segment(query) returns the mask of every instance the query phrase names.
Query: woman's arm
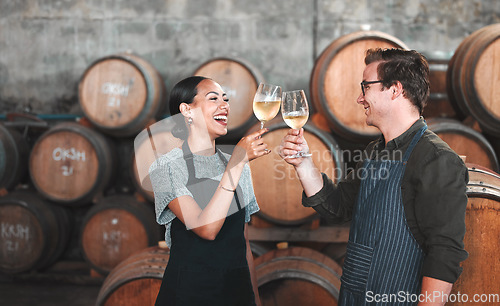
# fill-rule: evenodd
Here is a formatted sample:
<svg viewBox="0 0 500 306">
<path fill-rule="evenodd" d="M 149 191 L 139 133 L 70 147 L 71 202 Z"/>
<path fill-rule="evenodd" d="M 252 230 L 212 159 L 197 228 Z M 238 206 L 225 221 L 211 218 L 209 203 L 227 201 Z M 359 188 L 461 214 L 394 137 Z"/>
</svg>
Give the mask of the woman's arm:
<svg viewBox="0 0 500 306">
<path fill-rule="evenodd" d="M 246 222 L 245 226 L 244 233 L 245 234 L 247 254 L 246 255 L 249 269 L 251 278 L 252 285 L 255 297 L 255 301 L 257 306 L 260 306 L 261 304 L 260 298 L 258 290 L 258 284 L 257 279 L 256 270 L 254 265 L 253 256 L 249 242 L 248 235 L 248 225 Z"/>
<path fill-rule="evenodd" d="M 225 221 L 230 205 L 234 196 L 234 191 L 238 185 L 245 164 L 249 161 L 264 155 L 266 155 L 270 152 L 261 137 L 268 129 L 262 129 L 258 131 L 242 138 L 235 148 L 226 168 L 218 187 L 206 207 L 202 210 L 191 196 L 181 196 L 171 201 L 168 205 L 170 209 L 176 216 L 182 222 L 190 229 L 199 236 L 205 239 L 210 240 L 215 239 Z"/>
</svg>

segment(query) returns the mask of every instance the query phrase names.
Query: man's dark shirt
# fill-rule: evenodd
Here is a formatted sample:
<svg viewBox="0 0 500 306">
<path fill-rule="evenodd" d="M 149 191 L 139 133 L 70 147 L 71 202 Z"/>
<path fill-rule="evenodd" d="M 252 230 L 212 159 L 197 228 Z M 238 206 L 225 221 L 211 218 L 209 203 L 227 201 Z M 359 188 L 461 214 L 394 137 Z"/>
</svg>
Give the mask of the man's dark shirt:
<svg viewBox="0 0 500 306">
<path fill-rule="evenodd" d="M 410 155 L 402 181 L 402 197 L 407 223 L 413 235 L 426 254 L 422 271 L 422 275 L 452 283 L 456 281 L 462 270 L 459 263 L 466 259 L 468 255 L 464 248 L 463 240 L 465 233 L 465 213 L 467 204 L 466 187 L 468 180 L 467 168 L 461 158 L 444 142 L 434 133 L 427 130 L 419 141 Z M 322 215 L 337 222 L 349 221 L 352 217 L 353 209 L 356 202 L 361 181 L 360 177 L 367 174 L 360 171 L 363 162 L 359 161 L 355 169 L 335 187 L 334 183 L 323 173 L 323 188 L 316 194 L 308 198 L 303 193 L 303 206 L 312 207 Z M 401 160 L 416 132 L 426 123 L 421 117 L 405 132 L 398 137 L 388 142 L 386 147 L 383 137 L 370 143 L 365 150 L 364 155 L 370 159 Z"/>
</svg>

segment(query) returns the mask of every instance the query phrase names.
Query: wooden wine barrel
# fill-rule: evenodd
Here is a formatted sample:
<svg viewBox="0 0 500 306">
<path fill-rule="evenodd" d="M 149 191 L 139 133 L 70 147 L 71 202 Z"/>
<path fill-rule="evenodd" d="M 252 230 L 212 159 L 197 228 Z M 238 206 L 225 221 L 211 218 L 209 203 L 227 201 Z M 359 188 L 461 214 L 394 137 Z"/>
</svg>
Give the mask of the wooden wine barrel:
<svg viewBox="0 0 500 306">
<path fill-rule="evenodd" d="M 497 158 L 500 158 L 500 137 L 490 136 L 492 135 L 487 134 L 483 134 L 492 146 L 496 154 Z M 499 171 L 495 171 L 499 173 L 500 173 L 500 169 Z"/>
<path fill-rule="evenodd" d="M 250 246 L 252 253 L 254 259 L 267 253 L 273 249 L 277 247 L 275 245 L 273 242 L 257 241 L 249 241 Z"/>
<path fill-rule="evenodd" d="M 461 50 L 467 50 L 473 41 L 474 35 L 469 35 L 461 42 L 455 51 L 453 55 L 449 61 L 446 76 L 446 81 L 447 93 L 451 103 L 454 108 L 456 113 L 458 114 L 458 118 L 461 120 L 465 119 L 470 113 L 466 104 L 463 98 L 463 94 L 459 82 L 455 84 L 454 79 L 460 79 L 457 76 L 459 71 L 463 65 L 464 55 L 465 52 L 461 52 Z M 473 33 L 476 35 L 485 30 L 484 27 Z"/>
<path fill-rule="evenodd" d="M 10 274 L 19 273 L 43 269 L 54 263 L 61 255 L 67 246 L 71 231 L 70 216 L 64 208 L 45 201 L 37 194 L 27 191 L 15 191 L 5 196 L 0 198 L 0 225 L 1 229 L 0 272 Z"/>
<path fill-rule="evenodd" d="M 296 225 L 304 223 L 318 217 L 314 209 L 302 206 L 301 194 L 303 190 L 294 168 L 283 160 L 278 154 L 280 144 L 283 138 L 288 132 L 290 128 L 277 118 L 265 125 L 269 130 L 263 137 L 264 141 L 272 152 L 267 156 L 254 160 L 250 164 L 255 195 L 260 208 L 258 216 L 275 224 L 286 225 Z M 325 173 L 336 182 L 342 177 L 344 169 L 340 156 L 340 150 L 334 138 L 330 135 L 320 130 L 313 125 L 309 123 L 304 126 L 304 134 L 309 146 L 313 161 L 320 171 Z M 247 132 L 249 133 L 260 128 L 259 123 Z"/>
<path fill-rule="evenodd" d="M 448 65 L 447 78 L 447 87 L 448 95 L 453 98 L 459 110 L 466 115 L 470 115 L 477 120 L 484 132 L 489 133 L 496 136 L 500 136 L 500 106 L 498 102 L 498 83 L 497 81 L 500 77 L 500 54 L 498 51 L 500 44 L 500 24 L 494 24 L 482 28 L 474 32 L 461 42 Z"/>
<path fill-rule="evenodd" d="M 147 201 L 154 202 L 154 193 L 151 181 L 149 175 L 146 171 L 146 165 L 141 165 L 142 161 L 140 160 L 140 156 L 134 154 L 130 169 L 131 171 L 131 176 L 133 184 L 137 192 L 143 196 Z M 144 174 L 141 178 L 141 174 L 139 171 L 140 168 L 143 168 Z M 153 163 L 150 161 L 149 166 Z"/>
<path fill-rule="evenodd" d="M 114 148 L 107 139 L 97 132 L 80 124 L 69 122 L 64 122 L 53 127 L 39 137 L 33 147 L 29 162 L 29 171 L 33 184 L 42 195 L 52 201 L 69 205 L 76 205 L 87 204 L 98 193 L 104 190 L 110 183 L 115 166 L 113 158 Z"/>
<path fill-rule="evenodd" d="M 469 301 L 466 303 L 458 302 L 448 304 L 450 305 L 470 305 L 475 294 L 494 294 L 498 295 L 500 268 L 500 256 L 497 255 L 500 248 L 500 222 L 498 222 L 500 215 L 500 176 L 490 170 L 485 170 L 481 168 L 473 167 L 469 166 L 469 181 L 467 188 L 468 201 L 465 219 L 466 228 L 466 232 L 464 240 L 465 248 L 470 255 L 462 264 L 463 272 L 453 287 L 452 294 L 457 294 L 468 295 Z M 483 305 L 498 305 L 498 303 L 484 303 Z"/>
<path fill-rule="evenodd" d="M 499 166 L 497 156 L 492 146 L 484 136 L 480 133 L 456 120 L 443 118 L 432 118 L 427 121 L 428 127 L 442 139 L 459 155 L 466 156 L 466 162 L 477 164 L 498 172 Z"/>
<path fill-rule="evenodd" d="M 340 277 L 342 273 L 341 267 L 333 260 L 319 252 L 307 248 L 297 247 L 282 249 L 276 249 L 257 258 L 254 262 L 256 269 L 259 294 L 263 305 L 287 305 L 292 306 L 297 305 L 337 305 L 340 288 Z"/>
<path fill-rule="evenodd" d="M 27 142 L 19 132 L 11 128 L 7 128 L 2 124 L 0 124 L 0 188 L 11 189 L 19 183 L 27 173 L 27 163 L 29 155 L 29 147 Z"/>
<path fill-rule="evenodd" d="M 430 88 L 430 94 L 426 105 L 423 111 L 423 116 L 426 118 L 458 118 L 456 111 L 449 99 L 447 92 L 446 79 L 446 75 L 449 61 L 445 58 L 434 58 L 427 58 L 429 65 L 430 72 L 429 76 Z"/>
<path fill-rule="evenodd" d="M 137 191 L 149 201 L 154 202 L 154 194 L 151 182 L 149 176 L 149 169 L 152 163 L 159 157 L 177 147 L 181 147 L 183 141 L 173 136 L 171 132 L 174 125 L 173 120 L 169 117 L 150 125 L 146 130 L 141 131 L 134 140 L 134 154 L 133 158 L 130 162 L 130 174 L 134 185 Z"/>
<path fill-rule="evenodd" d="M 115 136 L 131 136 L 142 130 L 150 120 L 159 116 L 166 111 L 166 91 L 164 82 L 161 76 L 153 66 L 141 57 L 128 53 L 122 53 L 100 58 L 91 64 L 85 71 L 81 78 L 79 85 L 79 102 L 84 113 L 93 124 L 103 132 Z"/>
<path fill-rule="evenodd" d="M 154 246 L 137 252 L 123 261 L 111 271 L 104 281 L 98 295 L 96 305 L 101 306 L 128 305 L 133 306 L 154 305 L 158 293 L 161 285 L 163 275 L 169 259 L 169 250 Z"/>
<path fill-rule="evenodd" d="M 325 246 L 321 250 L 321 252 L 334 260 L 341 266 L 343 266 L 347 249 L 347 243 L 345 242 L 341 242 L 339 243 L 330 243 Z"/>
<path fill-rule="evenodd" d="M 325 115 L 333 131 L 339 135 L 352 141 L 367 142 L 375 138 L 380 134 L 378 129 L 366 125 L 366 117 L 362 106 L 356 103 L 358 97 L 361 93 L 360 83 L 363 78 L 363 71 L 365 67 L 364 58 L 368 48 L 407 48 L 403 42 L 392 36 L 378 31 L 360 31 L 342 36 L 331 43 L 316 60 L 310 77 L 310 90 L 312 101 L 316 109 Z"/>
<path fill-rule="evenodd" d="M 123 195 L 116 195 L 103 198 L 88 211 L 82 223 L 81 236 L 81 247 L 83 256 L 93 269 L 102 274 L 106 275 L 122 261 L 137 251 L 157 244 L 160 238 L 159 227 L 156 223 L 153 208 L 147 203 L 139 202 L 131 196 Z"/>
<path fill-rule="evenodd" d="M 257 122 L 252 106 L 255 93 L 259 83 L 265 80 L 259 71 L 249 63 L 241 59 L 221 58 L 212 59 L 204 63 L 197 68 L 193 74 L 208 77 L 220 84 L 228 96 L 230 105 L 230 113 L 228 119 L 228 134 L 223 138 L 228 139 L 235 139 L 239 138 L 253 125 Z"/>
</svg>

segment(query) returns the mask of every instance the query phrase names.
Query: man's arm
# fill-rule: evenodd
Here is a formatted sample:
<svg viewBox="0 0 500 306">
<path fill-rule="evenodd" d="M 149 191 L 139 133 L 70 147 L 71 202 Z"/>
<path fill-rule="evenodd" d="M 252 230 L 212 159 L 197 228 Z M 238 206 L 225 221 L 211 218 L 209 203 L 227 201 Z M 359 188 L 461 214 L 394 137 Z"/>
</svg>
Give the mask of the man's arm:
<svg viewBox="0 0 500 306">
<path fill-rule="evenodd" d="M 312 161 L 311 157 L 308 157 L 303 160 L 301 164 L 295 167 L 298 176 L 306 196 L 310 197 L 318 193 L 323 187 L 323 179 L 321 174 Z"/>
<path fill-rule="evenodd" d="M 359 189 L 360 182 L 358 178 L 353 175 L 339 183 L 337 188 L 332 180 L 318 170 L 310 157 L 306 158 L 287 158 L 288 155 L 294 154 L 301 150 L 308 151 L 309 149 L 306 141 L 303 136 L 303 129 L 299 130 L 291 129 L 283 139 L 279 151 L 280 156 L 288 163 L 294 166 L 304 191 L 302 199 L 303 206 L 313 208 L 321 215 L 335 222 L 344 222 L 350 220 L 353 208 Z"/>
<path fill-rule="evenodd" d="M 441 282 L 452 284 L 457 280 L 462 270 L 459 263 L 467 258 L 468 253 L 464 250 L 465 216 L 467 203 L 466 186 L 468 180 L 467 169 L 459 157 L 453 152 L 445 150 L 439 150 L 427 160 L 422 161 L 419 167 L 420 175 L 416 186 L 415 211 L 416 222 L 424 240 L 423 245 L 426 254 L 422 270 L 422 274 L 426 282 L 427 290 L 434 290 L 431 285 L 441 284 Z"/>
<path fill-rule="evenodd" d="M 424 276 L 422 280 L 422 286 L 421 293 L 422 301 L 417 304 L 420 306 L 444 306 L 446 302 L 446 297 L 450 294 L 453 284 L 448 282 Z"/>
<path fill-rule="evenodd" d="M 294 129 L 290 129 L 281 142 L 279 150 L 279 154 L 284 160 L 295 168 L 305 194 L 308 197 L 312 196 L 322 189 L 323 185 L 323 180 L 320 172 L 314 164 L 311 157 L 299 158 L 288 158 L 288 156 L 295 154 L 303 149 L 306 152 L 310 152 L 306 141 L 303 136 L 303 129 L 298 130 Z"/>
</svg>

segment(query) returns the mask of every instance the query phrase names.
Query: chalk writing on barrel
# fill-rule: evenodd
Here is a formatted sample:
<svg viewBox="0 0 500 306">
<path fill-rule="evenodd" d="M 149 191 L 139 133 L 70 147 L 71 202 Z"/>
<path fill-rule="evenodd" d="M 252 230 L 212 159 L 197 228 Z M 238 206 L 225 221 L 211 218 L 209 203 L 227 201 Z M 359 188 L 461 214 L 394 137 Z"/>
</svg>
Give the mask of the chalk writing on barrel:
<svg viewBox="0 0 500 306">
<path fill-rule="evenodd" d="M 19 240 L 23 240 L 28 241 L 30 237 L 30 227 L 19 224 L 14 224 L 1 222 L 0 226 L 1 230 L 0 235 L 4 241 L 3 246 L 4 250 L 11 252 L 16 252 L 19 248 Z"/>
<path fill-rule="evenodd" d="M 118 83 L 117 83 L 106 82 L 102 84 L 101 89 L 101 93 L 105 94 L 110 96 L 107 101 L 107 105 L 110 107 L 120 107 L 121 101 L 119 97 L 120 96 L 127 97 L 129 92 L 129 86 Z"/>
</svg>

